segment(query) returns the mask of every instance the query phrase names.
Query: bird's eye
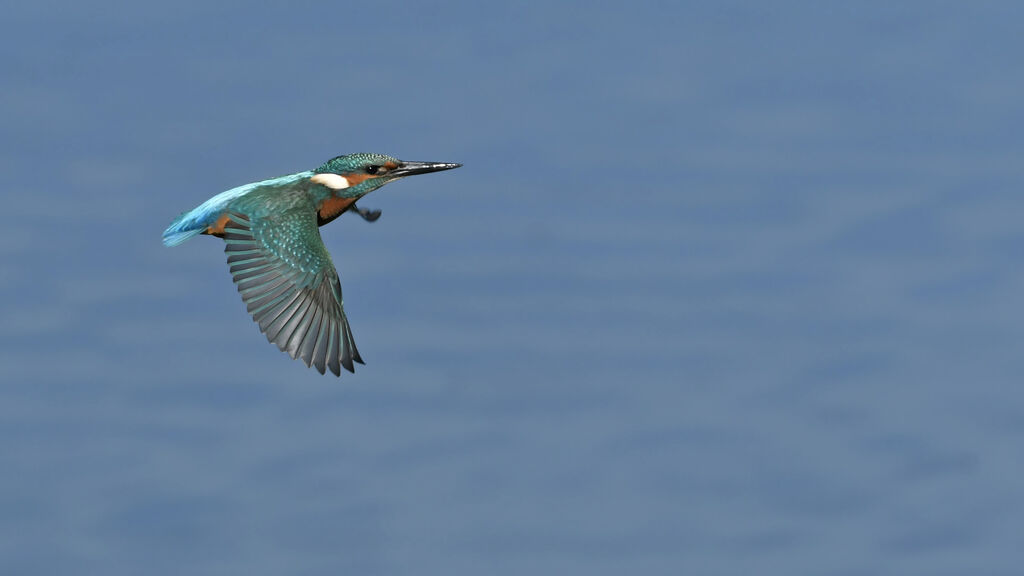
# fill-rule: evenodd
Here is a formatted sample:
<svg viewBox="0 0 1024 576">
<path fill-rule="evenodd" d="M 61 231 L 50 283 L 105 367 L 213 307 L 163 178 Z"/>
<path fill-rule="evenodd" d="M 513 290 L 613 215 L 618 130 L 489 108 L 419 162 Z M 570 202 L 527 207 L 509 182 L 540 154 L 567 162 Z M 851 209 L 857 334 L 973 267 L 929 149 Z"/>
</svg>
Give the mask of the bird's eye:
<svg viewBox="0 0 1024 576">
<path fill-rule="evenodd" d="M 372 165 L 367 167 L 366 168 L 365 170 L 368 174 L 373 175 L 377 175 L 381 168 L 381 166 L 377 165 Z"/>
</svg>

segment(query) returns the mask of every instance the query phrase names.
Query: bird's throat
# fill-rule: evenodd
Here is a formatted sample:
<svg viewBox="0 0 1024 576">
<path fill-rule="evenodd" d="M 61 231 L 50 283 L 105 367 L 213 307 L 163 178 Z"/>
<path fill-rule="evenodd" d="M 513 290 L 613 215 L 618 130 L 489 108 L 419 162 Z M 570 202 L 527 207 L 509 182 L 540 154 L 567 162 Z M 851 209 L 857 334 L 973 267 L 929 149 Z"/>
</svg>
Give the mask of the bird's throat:
<svg viewBox="0 0 1024 576">
<path fill-rule="evenodd" d="M 320 221 L 328 221 L 332 220 L 349 208 L 357 199 L 353 197 L 346 198 L 342 197 L 332 196 L 321 202 L 317 209 Z"/>
</svg>

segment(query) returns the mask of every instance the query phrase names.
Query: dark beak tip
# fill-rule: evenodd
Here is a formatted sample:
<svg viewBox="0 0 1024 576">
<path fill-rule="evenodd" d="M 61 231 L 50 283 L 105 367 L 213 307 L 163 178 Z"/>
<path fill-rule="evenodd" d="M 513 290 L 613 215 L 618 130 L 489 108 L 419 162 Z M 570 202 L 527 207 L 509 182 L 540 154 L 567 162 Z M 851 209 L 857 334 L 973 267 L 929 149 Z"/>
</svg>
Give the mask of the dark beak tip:
<svg viewBox="0 0 1024 576">
<path fill-rule="evenodd" d="M 438 162 L 434 163 L 424 163 L 424 167 L 436 171 L 454 169 L 462 166 L 462 163 L 453 163 Z"/>
<path fill-rule="evenodd" d="M 457 168 L 463 165 L 458 163 L 424 162 L 404 162 L 395 173 L 397 175 L 406 176 L 419 174 L 423 174 L 441 171 Z"/>
</svg>

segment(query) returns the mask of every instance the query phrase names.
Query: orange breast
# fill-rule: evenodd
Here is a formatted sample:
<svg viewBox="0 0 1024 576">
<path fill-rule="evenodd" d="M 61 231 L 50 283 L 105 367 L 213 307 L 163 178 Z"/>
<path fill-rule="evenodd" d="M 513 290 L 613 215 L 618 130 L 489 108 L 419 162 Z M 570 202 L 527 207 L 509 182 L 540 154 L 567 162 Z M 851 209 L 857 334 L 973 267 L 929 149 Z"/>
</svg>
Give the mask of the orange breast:
<svg viewBox="0 0 1024 576">
<path fill-rule="evenodd" d="M 318 208 L 318 213 L 321 220 L 328 220 L 337 216 L 345 210 L 355 202 L 356 198 L 344 198 L 332 197 L 322 202 Z"/>
</svg>

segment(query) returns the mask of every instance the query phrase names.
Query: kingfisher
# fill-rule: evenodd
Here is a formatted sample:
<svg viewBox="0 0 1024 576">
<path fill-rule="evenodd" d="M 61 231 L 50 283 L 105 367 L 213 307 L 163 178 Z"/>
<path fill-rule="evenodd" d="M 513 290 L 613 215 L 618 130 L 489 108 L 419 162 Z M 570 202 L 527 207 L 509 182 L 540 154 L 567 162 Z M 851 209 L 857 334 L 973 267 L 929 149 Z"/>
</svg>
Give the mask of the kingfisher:
<svg viewBox="0 0 1024 576">
<path fill-rule="evenodd" d="M 452 169 L 462 166 L 457 163 L 404 161 L 383 154 L 359 153 L 334 157 L 315 169 L 243 185 L 221 193 L 175 219 L 162 235 L 163 245 L 176 246 L 195 236 L 203 234 L 223 238 L 230 272 L 248 310 L 268 340 L 294 359 L 298 358 L 324 375 L 327 368 L 337 377 L 341 367 L 354 373 L 354 362 L 365 364 L 356 347 L 344 309 L 339 277 L 318 229 L 349 211 L 370 222 L 376 221 L 382 212 L 355 206 L 358 199 L 388 183 L 409 176 Z"/>
</svg>

